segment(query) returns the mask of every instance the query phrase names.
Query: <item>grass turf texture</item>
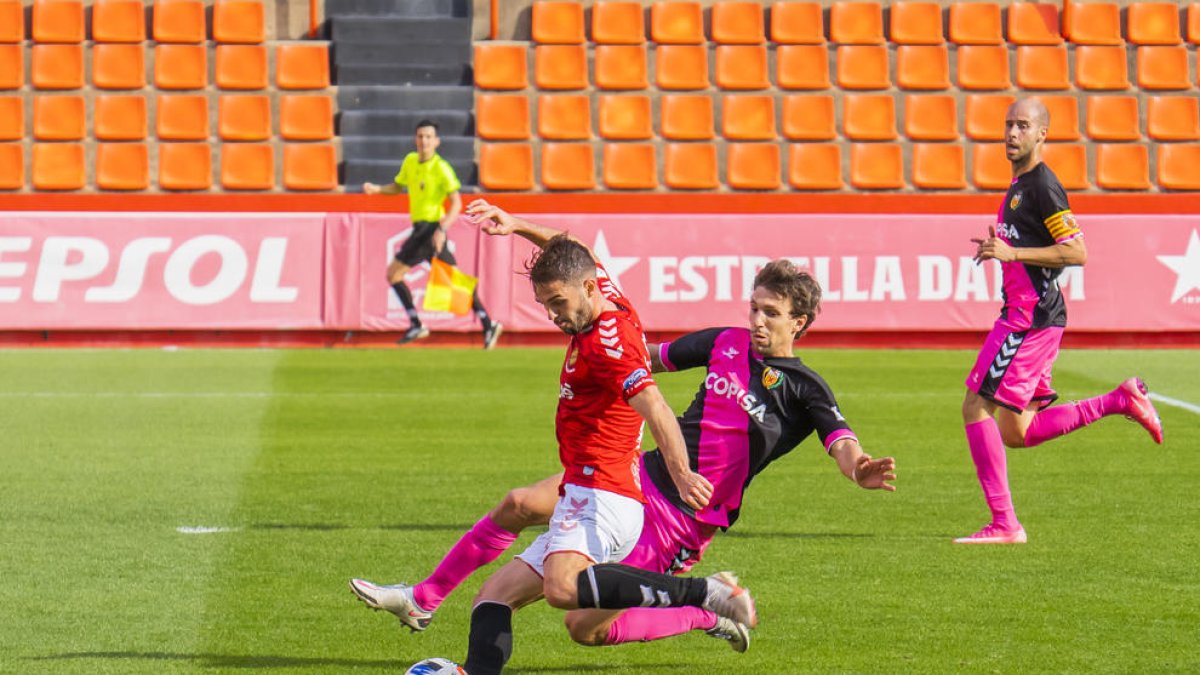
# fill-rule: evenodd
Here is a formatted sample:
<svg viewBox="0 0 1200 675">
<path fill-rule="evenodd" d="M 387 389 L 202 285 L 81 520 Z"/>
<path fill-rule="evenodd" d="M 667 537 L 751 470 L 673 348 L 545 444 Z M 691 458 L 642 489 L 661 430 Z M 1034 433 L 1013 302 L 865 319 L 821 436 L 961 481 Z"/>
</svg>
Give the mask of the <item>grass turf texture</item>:
<svg viewBox="0 0 1200 675">
<path fill-rule="evenodd" d="M 424 656 L 464 657 L 471 598 L 484 575 L 479 573 L 447 600 L 427 633 L 408 635 L 389 614 L 367 612 L 345 587 L 352 575 L 387 583 L 420 580 L 450 544 L 510 488 L 556 470 L 552 422 L 561 350 L 439 351 L 0 351 L 0 515 L 0 673 L 327 672 L 397 672 Z M 841 477 L 813 438 L 756 479 L 737 528 L 719 537 L 696 572 L 735 569 L 758 597 L 761 624 L 746 655 L 699 633 L 650 644 L 585 649 L 568 641 L 560 613 L 541 603 L 517 614 L 513 673 L 956 672 L 1197 672 L 1200 663 L 1194 642 L 1199 622 L 1200 507 L 1194 495 L 1200 464 L 1195 448 L 1200 416 L 1160 404 L 1168 441 L 1160 449 L 1134 424 L 1113 418 L 1039 448 L 1010 452 L 1010 471 L 1018 513 L 1031 536 L 1028 546 L 956 548 L 949 539 L 970 533 L 988 519 L 960 427 L 961 382 L 973 358 L 969 352 L 813 351 L 801 354 L 828 379 L 869 452 L 898 457 L 898 493 L 863 492 Z M 1060 357 L 1054 382 L 1065 399 L 1104 392 L 1137 371 L 1162 395 L 1200 403 L 1200 352 L 1070 351 Z M 677 411 L 691 401 L 699 372 L 659 376 Z M 184 534 L 181 525 L 237 528 L 227 532 Z M 509 554 L 532 540 L 527 532 Z"/>
</svg>

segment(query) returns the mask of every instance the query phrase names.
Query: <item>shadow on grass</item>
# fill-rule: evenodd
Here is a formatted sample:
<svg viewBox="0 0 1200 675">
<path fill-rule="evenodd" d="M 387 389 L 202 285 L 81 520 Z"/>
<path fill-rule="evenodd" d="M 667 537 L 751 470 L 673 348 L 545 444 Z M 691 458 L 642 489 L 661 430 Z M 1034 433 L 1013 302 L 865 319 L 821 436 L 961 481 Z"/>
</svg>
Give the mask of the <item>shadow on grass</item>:
<svg viewBox="0 0 1200 675">
<path fill-rule="evenodd" d="M 749 531 L 731 530 L 719 535 L 721 537 L 755 539 L 753 538 L 810 539 L 859 539 L 874 538 L 878 535 L 867 533 L 837 533 L 833 532 L 823 533 L 788 532 L 756 531 L 758 530 Z"/>
<path fill-rule="evenodd" d="M 193 662 L 200 667 L 215 668 L 291 668 L 322 667 L 373 668 L 395 670 L 403 667 L 401 662 L 393 660 L 374 660 L 319 658 L 266 655 L 230 655 L 201 653 L 196 654 L 153 652 L 114 651 L 110 652 L 75 652 L 26 658 L 32 661 L 61 661 L 94 659 L 152 661 L 176 661 Z"/>
<path fill-rule="evenodd" d="M 577 664 L 561 666 L 554 666 L 519 668 L 506 668 L 505 673 L 519 674 L 524 673 L 566 673 L 589 672 L 611 672 L 615 666 L 591 663 L 588 664 Z M 659 663 L 657 664 L 638 664 L 634 666 L 639 671 L 659 670 L 672 669 L 677 670 L 681 667 L 679 663 Z"/>
<path fill-rule="evenodd" d="M 462 533 L 472 528 L 473 524 L 427 524 L 415 523 L 379 525 L 373 528 L 329 523 L 257 523 L 246 526 L 246 530 L 263 530 L 267 531 L 282 530 L 317 531 L 317 532 L 350 530 L 357 529 L 376 529 L 392 531 L 445 531 Z"/>
</svg>

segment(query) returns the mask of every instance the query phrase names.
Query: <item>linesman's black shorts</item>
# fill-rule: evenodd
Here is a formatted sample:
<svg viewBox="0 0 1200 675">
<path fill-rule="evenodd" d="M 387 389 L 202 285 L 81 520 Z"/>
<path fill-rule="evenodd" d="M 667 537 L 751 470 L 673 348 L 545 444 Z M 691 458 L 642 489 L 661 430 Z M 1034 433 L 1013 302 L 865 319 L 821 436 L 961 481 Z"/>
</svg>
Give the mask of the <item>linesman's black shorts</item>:
<svg viewBox="0 0 1200 675">
<path fill-rule="evenodd" d="M 410 267 L 415 266 L 423 262 L 431 260 L 435 253 L 433 240 L 433 236 L 439 226 L 439 222 L 413 222 L 412 227 L 412 233 L 395 255 L 395 260 Z M 441 253 L 438 258 L 452 265 L 456 264 L 456 260 L 448 246 L 444 245 Z"/>
</svg>

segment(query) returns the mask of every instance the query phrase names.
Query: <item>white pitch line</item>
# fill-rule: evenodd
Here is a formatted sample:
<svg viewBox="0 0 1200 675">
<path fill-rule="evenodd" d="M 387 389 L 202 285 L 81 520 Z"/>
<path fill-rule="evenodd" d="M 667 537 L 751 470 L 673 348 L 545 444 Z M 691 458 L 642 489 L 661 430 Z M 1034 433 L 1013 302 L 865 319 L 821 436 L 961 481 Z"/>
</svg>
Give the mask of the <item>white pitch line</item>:
<svg viewBox="0 0 1200 675">
<path fill-rule="evenodd" d="M 242 528 L 234 527 L 191 526 L 180 526 L 176 528 L 177 532 L 185 534 L 207 534 L 233 532 L 239 531 Z"/>
<path fill-rule="evenodd" d="M 1153 400 L 1159 402 L 1191 412 L 1200 416 L 1200 406 L 1190 403 L 1151 392 L 1148 396 Z"/>
<path fill-rule="evenodd" d="M 410 397 L 418 395 L 415 391 L 403 392 L 227 392 L 44 392 L 13 392 L 0 392 L 0 398 L 253 398 L 298 397 L 314 398 L 327 397 L 355 398 L 360 397 L 382 398 L 395 397 Z"/>
</svg>

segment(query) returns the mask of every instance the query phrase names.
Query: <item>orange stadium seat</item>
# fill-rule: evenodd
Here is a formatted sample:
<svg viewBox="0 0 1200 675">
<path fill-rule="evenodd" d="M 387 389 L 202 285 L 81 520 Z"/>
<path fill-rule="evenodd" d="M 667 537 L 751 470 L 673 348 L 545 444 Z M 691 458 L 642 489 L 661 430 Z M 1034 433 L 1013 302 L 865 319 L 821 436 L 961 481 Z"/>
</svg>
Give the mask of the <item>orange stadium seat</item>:
<svg viewBox="0 0 1200 675">
<path fill-rule="evenodd" d="M 480 185 L 490 190 L 531 190 L 534 184 L 533 177 L 533 163 L 532 146 L 525 143 L 481 143 L 479 158 Z"/>
<path fill-rule="evenodd" d="M 719 44 L 732 44 L 755 45 L 765 43 L 764 16 L 764 6 L 758 1 L 720 1 L 713 4 L 711 13 L 713 41 Z"/>
<path fill-rule="evenodd" d="M 604 145 L 603 156 L 603 179 L 607 189 L 650 190 L 658 188 L 657 169 L 657 157 L 654 145 L 639 143 L 609 143 Z"/>
<path fill-rule="evenodd" d="M 534 42 L 542 44 L 582 44 L 584 40 L 584 14 L 583 5 L 578 2 L 540 0 L 532 4 L 532 36 Z"/>
<path fill-rule="evenodd" d="M 271 112 L 270 97 L 263 95 L 225 95 L 219 97 L 218 112 L 218 137 L 225 141 L 264 141 L 271 138 Z"/>
<path fill-rule="evenodd" d="M 1178 4 L 1173 2 L 1134 2 L 1128 5 L 1127 14 L 1127 35 L 1130 42 L 1136 45 L 1175 45 L 1181 42 L 1179 14 L 1180 9 Z"/>
<path fill-rule="evenodd" d="M 538 88 L 550 90 L 582 90 L 588 87 L 588 62 L 586 48 L 582 45 L 540 45 L 535 48 L 535 83 Z"/>
<path fill-rule="evenodd" d="M 1117 3 L 1099 2 L 1074 2 L 1068 15 L 1069 19 L 1066 26 L 1066 33 L 1074 44 L 1100 45 L 1121 45 L 1125 42 L 1121 39 L 1120 8 Z"/>
<path fill-rule="evenodd" d="M 1060 29 L 1059 10 L 1057 4 L 1014 2 L 1008 6 L 1008 18 L 1007 27 L 1008 41 L 1018 45 L 1057 45 L 1063 42 Z"/>
<path fill-rule="evenodd" d="M 782 128 L 783 134 L 787 139 L 797 141 L 827 141 L 836 139 L 836 115 L 833 95 L 789 95 L 784 98 Z"/>
<path fill-rule="evenodd" d="M 841 159 L 841 146 L 834 143 L 794 143 L 789 146 L 788 181 L 790 187 L 801 190 L 840 190 L 843 186 Z"/>
<path fill-rule="evenodd" d="M 18 89 L 24 85 L 24 67 L 23 44 L 0 44 L 0 89 Z"/>
<path fill-rule="evenodd" d="M 661 97 L 661 122 L 660 127 L 663 138 L 671 140 L 708 140 L 714 138 L 714 116 L 712 99 L 706 95 L 674 95 L 668 94 Z"/>
<path fill-rule="evenodd" d="M 890 40 L 896 44 L 917 45 L 940 45 L 944 43 L 941 5 L 936 2 L 901 0 L 892 4 L 890 10 Z"/>
<path fill-rule="evenodd" d="M 1047 141 L 1075 141 L 1080 139 L 1078 101 L 1073 95 L 1048 96 L 1042 95 L 1038 97 L 1046 107 L 1050 116 L 1050 126 L 1047 136 Z"/>
<path fill-rule="evenodd" d="M 1187 49 L 1182 46 L 1144 46 L 1137 48 L 1137 83 L 1140 88 L 1147 90 L 1181 90 L 1191 88 Z"/>
<path fill-rule="evenodd" d="M 85 38 L 84 8 L 81 0 L 34 0 L 32 12 L 32 38 L 34 42 L 45 43 L 81 43 Z"/>
<path fill-rule="evenodd" d="M 248 143 L 226 143 L 221 146 L 220 156 L 220 183 L 225 190 L 271 190 L 275 185 L 275 168 L 274 149 L 270 144 Z"/>
<path fill-rule="evenodd" d="M 1147 98 L 1147 136 L 1157 141 L 1193 141 L 1200 140 L 1200 106 L 1195 96 L 1152 96 Z"/>
<path fill-rule="evenodd" d="M 943 45 L 927 46 L 903 45 L 897 48 L 897 71 L 896 76 L 897 84 L 901 89 L 920 90 L 944 90 L 950 88 L 948 48 Z"/>
<path fill-rule="evenodd" d="M 203 45 L 179 44 L 160 44 L 155 47 L 154 62 L 154 78 L 155 86 L 160 89 L 180 90 L 203 89 L 207 87 L 207 48 Z"/>
<path fill-rule="evenodd" d="M 38 89 L 76 89 L 84 87 L 84 52 L 82 44 L 36 44 L 31 49 L 32 58 L 31 73 L 32 86 Z"/>
<path fill-rule="evenodd" d="M 965 130 L 968 138 L 975 141 L 1004 141 L 1005 129 L 1005 120 L 1008 107 L 1016 100 L 1014 96 L 1008 95 L 969 95 L 966 99 Z"/>
<path fill-rule="evenodd" d="M 213 5 L 213 39 L 219 43 L 232 43 L 257 44 L 265 41 L 265 10 L 263 2 L 259 0 L 216 0 Z"/>
<path fill-rule="evenodd" d="M 602 138 L 616 140 L 650 140 L 654 134 L 651 116 L 651 102 L 649 96 L 624 96 L 602 95 L 599 99 L 599 115 L 598 126 L 599 134 Z"/>
<path fill-rule="evenodd" d="M 773 2 L 770 12 L 771 40 L 776 43 L 794 45 L 825 45 L 824 25 L 821 4 L 817 2 L 789 2 Z"/>
<path fill-rule="evenodd" d="M 338 168 L 336 148 L 332 143 L 289 143 L 284 145 L 283 156 L 283 184 L 285 189 L 301 191 L 324 191 L 335 190 L 338 185 Z"/>
<path fill-rule="evenodd" d="M 147 137 L 148 118 L 146 97 L 141 95 L 118 96 L 114 95 L 97 95 L 94 100 L 93 132 L 97 140 L 106 141 L 141 141 Z"/>
<path fill-rule="evenodd" d="M 96 188 L 103 190 L 135 191 L 148 189 L 149 184 L 149 161 L 147 145 L 143 143 L 99 143 L 96 147 Z"/>
<path fill-rule="evenodd" d="M 83 96 L 35 96 L 33 106 L 33 139 L 45 141 L 66 141 L 83 140 L 86 134 L 87 118 L 85 103 Z"/>
<path fill-rule="evenodd" d="M 479 93 L 476 97 L 476 132 L 479 138 L 489 140 L 525 140 L 531 137 L 529 97 L 522 95 L 507 95 Z"/>
<path fill-rule="evenodd" d="M 592 40 L 598 44 L 634 44 L 639 45 L 645 43 L 645 29 L 643 7 L 640 2 L 629 2 L 609 0 L 598 0 L 592 7 Z"/>
<path fill-rule="evenodd" d="M 1200 190 L 1200 145 L 1194 144 L 1173 143 L 1157 145 L 1157 182 L 1161 188 L 1171 190 Z"/>
<path fill-rule="evenodd" d="M 829 89 L 831 85 L 829 74 L 828 49 L 823 45 L 781 45 L 776 50 L 777 71 L 776 76 L 778 86 L 783 89 L 802 90 L 820 90 Z"/>
<path fill-rule="evenodd" d="M 493 90 L 518 90 L 528 87 L 526 49 L 523 45 L 509 44 L 476 43 L 474 49 L 474 75 L 476 88 Z"/>
<path fill-rule="evenodd" d="M 1094 141 L 1130 141 L 1141 140 L 1138 97 L 1132 96 L 1109 96 L 1091 95 L 1087 97 L 1085 130 L 1089 138 Z"/>
<path fill-rule="evenodd" d="M 951 141 L 959 139 L 959 129 L 956 99 L 949 95 L 906 95 L 905 100 L 904 125 L 905 129 L 904 133 L 910 140 L 921 141 Z"/>
<path fill-rule="evenodd" d="M 661 44 L 702 44 L 705 40 L 702 8 L 699 2 L 677 2 L 655 2 L 651 8 L 651 38 L 653 42 Z"/>
<path fill-rule="evenodd" d="M 914 143 L 912 147 L 912 182 L 917 188 L 929 190 L 952 190 L 966 188 L 964 149 L 959 143 Z"/>
<path fill-rule="evenodd" d="M 17 190 L 23 188 L 25 184 L 24 152 L 22 144 L 16 143 L 2 143 L 0 147 L 0 189 L 11 190 Z"/>
<path fill-rule="evenodd" d="M 888 89 L 891 85 L 889 74 L 889 59 L 887 47 L 868 45 L 838 46 L 836 57 L 836 75 L 838 86 L 845 89 L 863 90 L 876 89 Z"/>
<path fill-rule="evenodd" d="M 593 147 L 588 143 L 558 143 L 548 142 L 541 145 L 541 174 L 543 187 L 549 190 L 590 190 L 596 187 L 594 166 L 595 162 Z"/>
<path fill-rule="evenodd" d="M 1076 48 L 1075 53 L 1076 60 L 1075 83 L 1082 90 L 1124 90 L 1130 87 L 1128 76 L 1128 60 L 1126 49 L 1120 46 L 1090 46 L 1084 45 Z"/>
<path fill-rule="evenodd" d="M 873 141 L 892 140 L 896 139 L 895 98 L 889 94 L 858 94 L 848 93 L 843 97 L 842 135 L 852 141 Z"/>
<path fill-rule="evenodd" d="M 688 45 L 664 45 L 656 48 L 656 84 L 658 88 L 670 90 L 694 90 L 705 89 L 709 87 L 708 70 L 708 55 L 705 47 Z"/>
<path fill-rule="evenodd" d="M 999 4 L 991 2 L 955 2 L 949 8 L 949 36 L 952 43 L 963 45 L 999 45 L 1004 43 L 1002 28 L 1001 10 Z"/>
<path fill-rule="evenodd" d="M 1070 88 L 1067 46 L 1063 45 L 1056 46 L 1019 46 L 1016 50 L 1016 83 L 1018 87 L 1031 90 L 1065 90 Z"/>
<path fill-rule="evenodd" d="M 96 43 L 140 43 L 146 40 L 145 21 L 145 8 L 141 0 L 98 0 L 92 7 L 92 37 Z"/>
<path fill-rule="evenodd" d="M 1193 2 L 1188 5 L 1186 18 L 1187 24 L 1187 41 L 1193 44 L 1200 44 L 1200 2 Z"/>
<path fill-rule="evenodd" d="M 586 140 L 592 138 L 591 127 L 590 97 L 586 95 L 542 95 L 538 97 L 537 116 L 538 134 L 540 138 L 554 140 Z"/>
<path fill-rule="evenodd" d="M 664 171 L 664 181 L 668 187 L 676 189 L 714 189 L 719 187 L 717 153 L 715 145 L 708 143 L 668 143 L 665 150 Z"/>
<path fill-rule="evenodd" d="M 205 15 L 205 6 L 203 0 L 155 0 L 153 10 L 152 31 L 154 40 L 161 43 L 183 43 L 196 44 L 205 41 L 207 30 Z"/>
<path fill-rule="evenodd" d="M 92 49 L 92 86 L 101 89 L 130 90 L 143 88 L 146 84 L 145 57 L 144 47 L 140 44 L 95 44 Z"/>
<path fill-rule="evenodd" d="M 771 95 L 747 95 L 743 96 L 725 95 L 722 99 L 722 137 L 731 140 L 756 141 L 777 139 L 774 99 Z"/>
<path fill-rule="evenodd" d="M 854 188 L 869 190 L 899 189 L 905 186 L 901 145 L 891 143 L 853 143 L 851 149 L 850 183 Z"/>
<path fill-rule="evenodd" d="M 208 105 L 207 97 L 201 95 L 166 95 L 157 97 L 156 108 L 156 135 L 159 140 L 170 141 L 205 140 L 209 138 Z M 182 156 L 190 151 L 177 151 Z"/>
<path fill-rule="evenodd" d="M 18 43 L 24 41 L 24 14 L 22 2 L 18 0 L 0 0 L 0 43 Z"/>
<path fill-rule="evenodd" d="M 778 190 L 781 183 L 781 162 L 779 145 L 774 143 L 730 143 L 727 147 L 726 165 L 727 169 L 726 181 L 730 188 L 741 190 Z"/>
<path fill-rule="evenodd" d="M 716 48 L 715 80 L 719 88 L 729 90 L 758 90 L 771 88 L 768 76 L 768 55 L 766 46 L 734 46 L 724 45 Z"/>
<path fill-rule="evenodd" d="M 829 33 L 830 41 L 837 44 L 868 45 L 880 45 L 884 43 L 882 7 L 878 2 L 866 2 L 837 0 L 830 5 L 830 26 Z"/>
<path fill-rule="evenodd" d="M 159 150 L 158 171 L 158 185 L 162 190 L 209 190 L 212 185 L 212 162 L 210 146 L 206 143 L 161 143 L 157 145 Z"/>
<path fill-rule="evenodd" d="M 1004 90 L 1011 87 L 1008 49 L 1003 46 L 979 45 L 961 46 L 958 50 L 957 79 L 959 88 L 969 90 Z"/>
<path fill-rule="evenodd" d="M 642 45 L 600 45 L 595 48 L 594 57 L 594 81 L 597 88 L 605 90 L 639 90 L 648 88 L 648 72 L 646 48 Z"/>
<path fill-rule="evenodd" d="M 1043 159 L 1059 179 L 1066 190 L 1087 190 L 1090 186 L 1087 175 L 1088 166 L 1085 146 L 1081 144 L 1065 143 L 1045 143 Z"/>
<path fill-rule="evenodd" d="M 972 146 L 972 182 L 978 190 L 1006 190 L 1011 183 L 1011 163 L 1007 160 L 1004 143 L 977 143 Z"/>
<path fill-rule="evenodd" d="M 1097 185 L 1102 189 L 1115 190 L 1146 190 L 1150 188 L 1148 151 L 1146 145 L 1129 143 L 1117 144 L 1098 143 L 1093 145 L 1096 155 L 1095 172 Z"/>
<path fill-rule="evenodd" d="M 334 137 L 334 124 L 333 97 L 324 95 L 285 95 L 280 97 L 279 120 L 279 134 L 284 140 L 303 141 L 320 141 L 329 140 Z"/>
<path fill-rule="evenodd" d="M 215 82 L 218 88 L 229 90 L 260 90 L 268 87 L 268 75 L 267 48 L 262 45 L 217 45 L 216 52 Z"/>
<path fill-rule="evenodd" d="M 0 141 L 7 141 L 22 140 L 25 134 L 25 116 L 24 112 L 25 102 L 24 97 L 10 96 L 2 96 L 0 100 Z"/>
<path fill-rule="evenodd" d="M 330 63 L 328 46 L 324 44 L 283 44 L 276 47 L 276 83 L 278 88 L 291 90 L 324 89 L 330 86 Z"/>
<path fill-rule="evenodd" d="M 76 143 L 34 143 L 32 155 L 32 182 L 34 190 L 82 190 L 86 184 L 86 161 L 84 145 Z"/>
</svg>

